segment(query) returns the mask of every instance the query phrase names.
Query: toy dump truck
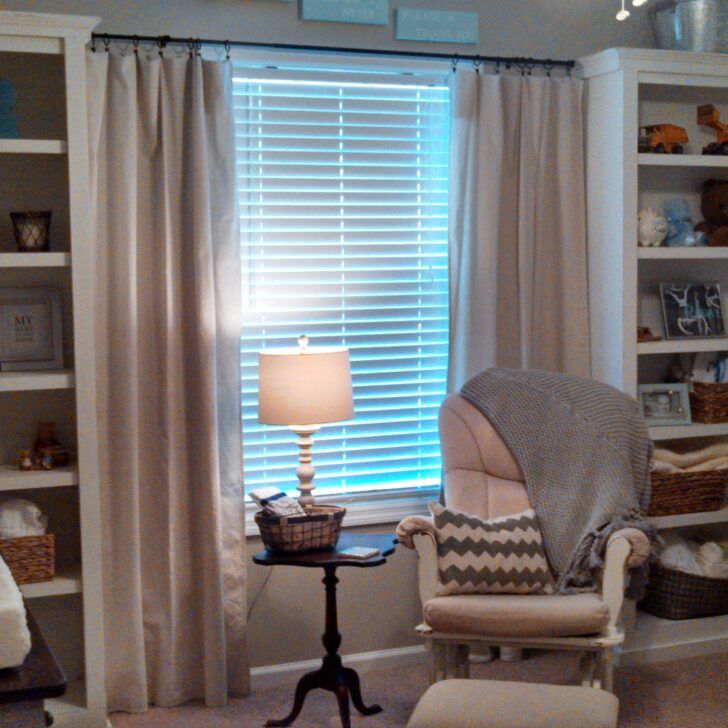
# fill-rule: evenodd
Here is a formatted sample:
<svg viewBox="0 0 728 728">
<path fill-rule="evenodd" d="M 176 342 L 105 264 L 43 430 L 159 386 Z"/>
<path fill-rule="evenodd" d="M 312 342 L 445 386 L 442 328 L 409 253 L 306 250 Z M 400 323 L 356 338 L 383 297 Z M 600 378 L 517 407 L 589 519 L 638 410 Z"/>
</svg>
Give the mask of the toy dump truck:
<svg viewBox="0 0 728 728">
<path fill-rule="evenodd" d="M 716 141 L 709 144 L 703 148 L 703 155 L 728 155 L 728 124 L 720 121 L 720 115 L 718 110 L 711 104 L 699 106 L 697 110 L 697 121 L 698 125 L 705 126 L 712 128 L 716 131 Z"/>
<path fill-rule="evenodd" d="M 641 126 L 639 132 L 639 151 L 643 152 L 664 153 L 681 154 L 685 151 L 683 145 L 688 142 L 688 136 L 684 128 L 670 124 L 658 124 L 654 125 Z"/>
</svg>

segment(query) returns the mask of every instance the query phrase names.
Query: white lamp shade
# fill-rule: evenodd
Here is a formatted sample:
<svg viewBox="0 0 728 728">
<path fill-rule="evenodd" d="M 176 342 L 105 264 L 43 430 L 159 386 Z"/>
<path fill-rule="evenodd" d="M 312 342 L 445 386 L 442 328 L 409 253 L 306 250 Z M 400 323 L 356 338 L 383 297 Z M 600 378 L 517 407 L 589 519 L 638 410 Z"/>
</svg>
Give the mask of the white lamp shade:
<svg viewBox="0 0 728 728">
<path fill-rule="evenodd" d="M 259 423 L 278 425 L 314 425 L 351 419 L 353 415 L 352 385 L 348 349 L 297 348 L 274 350 L 259 352 Z"/>
</svg>

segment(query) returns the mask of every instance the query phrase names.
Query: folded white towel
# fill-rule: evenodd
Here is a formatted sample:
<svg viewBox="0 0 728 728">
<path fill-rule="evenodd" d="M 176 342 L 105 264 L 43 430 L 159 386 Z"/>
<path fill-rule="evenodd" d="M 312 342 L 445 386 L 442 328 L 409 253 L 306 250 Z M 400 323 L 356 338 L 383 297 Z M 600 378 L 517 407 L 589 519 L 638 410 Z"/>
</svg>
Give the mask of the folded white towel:
<svg viewBox="0 0 728 728">
<path fill-rule="evenodd" d="M 35 504 L 27 500 L 15 497 L 0 498 L 0 538 L 14 538 L 45 535 L 47 527 L 47 519 Z"/>
<path fill-rule="evenodd" d="M 27 626 L 26 613 L 21 593 L 2 557 L 0 557 L 0 669 L 22 665 L 31 647 L 30 633 Z"/>
</svg>

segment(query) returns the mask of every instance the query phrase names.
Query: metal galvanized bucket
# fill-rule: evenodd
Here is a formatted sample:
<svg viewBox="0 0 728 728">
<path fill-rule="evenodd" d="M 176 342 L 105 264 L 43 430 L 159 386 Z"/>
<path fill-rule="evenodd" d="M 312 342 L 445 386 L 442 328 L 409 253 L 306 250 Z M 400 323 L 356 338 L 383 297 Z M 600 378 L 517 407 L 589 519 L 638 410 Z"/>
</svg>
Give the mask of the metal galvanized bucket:
<svg viewBox="0 0 728 728">
<path fill-rule="evenodd" d="M 661 49 L 680 50 L 696 52 L 719 52 L 728 53 L 728 0 L 668 0 L 651 8 L 650 15 L 657 45 Z"/>
</svg>

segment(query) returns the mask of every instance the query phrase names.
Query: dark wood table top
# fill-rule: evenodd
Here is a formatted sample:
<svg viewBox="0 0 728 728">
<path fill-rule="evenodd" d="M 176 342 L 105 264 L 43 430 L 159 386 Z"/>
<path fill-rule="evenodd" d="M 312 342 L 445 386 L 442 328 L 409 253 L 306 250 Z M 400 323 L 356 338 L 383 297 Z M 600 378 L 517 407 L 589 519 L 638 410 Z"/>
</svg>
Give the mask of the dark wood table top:
<svg viewBox="0 0 728 728">
<path fill-rule="evenodd" d="M 329 551 L 309 552 L 300 554 L 276 555 L 265 549 L 254 556 L 253 560 L 256 564 L 272 566 L 277 565 L 285 565 L 307 567 L 346 566 L 363 568 L 377 566 L 386 562 L 386 557 L 394 552 L 397 541 L 392 534 L 354 534 L 343 532 L 340 537 L 335 549 Z M 339 551 L 354 546 L 360 546 L 379 549 L 380 554 L 364 560 L 341 557 Z"/>
<path fill-rule="evenodd" d="M 29 700 L 37 700 L 58 697 L 64 694 L 66 690 L 66 678 L 47 645 L 30 611 L 26 606 L 27 617 L 32 646 L 31 650 L 22 666 L 0 670 L 0 704 L 14 703 Z"/>
</svg>

